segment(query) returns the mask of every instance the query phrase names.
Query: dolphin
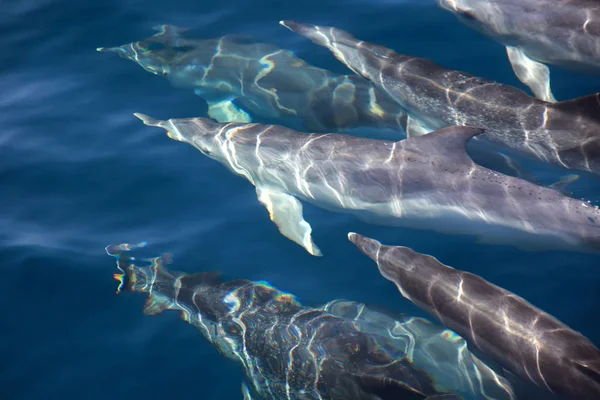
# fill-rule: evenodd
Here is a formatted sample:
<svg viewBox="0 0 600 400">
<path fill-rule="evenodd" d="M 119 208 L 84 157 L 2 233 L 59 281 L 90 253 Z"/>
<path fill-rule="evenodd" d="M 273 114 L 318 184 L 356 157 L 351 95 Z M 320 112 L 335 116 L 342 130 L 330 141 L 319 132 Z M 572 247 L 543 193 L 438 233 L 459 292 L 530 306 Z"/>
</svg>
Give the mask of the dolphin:
<svg viewBox="0 0 600 400">
<path fill-rule="evenodd" d="M 458 400 L 462 399 L 452 394 L 437 392 L 428 374 L 413 367 L 407 356 L 378 335 L 361 332 L 353 322 L 318 309 L 303 306 L 291 295 L 262 282 L 239 280 L 223 281 L 216 273 L 210 272 L 191 274 L 171 271 L 165 266 L 173 261 L 170 255 L 139 261 L 125 253 L 128 244 L 107 246 L 107 253 L 116 257 L 119 272 L 113 276 L 120 282 L 118 291 L 149 293 L 144 309 L 145 315 L 156 315 L 165 310 L 178 310 L 184 320 L 199 329 L 203 336 L 225 356 L 242 364 L 249 384 L 241 386 L 246 399 L 256 398 L 272 400 L 394 400 L 399 399 Z"/>
<path fill-rule="evenodd" d="M 515 294 L 496 286 L 476 275 L 449 267 L 430 256 L 418 253 L 406 247 L 386 246 L 375 240 L 355 233 L 348 233 L 349 240 L 377 263 L 380 273 L 387 279 L 395 283 L 402 296 L 433 316 L 465 339 L 484 354 L 493 358 L 505 368 L 525 380 L 533 382 L 541 388 L 569 399 L 586 400 L 600 399 L 600 351 L 585 337 Z"/>
<path fill-rule="evenodd" d="M 142 114 L 134 114 L 147 125 L 160 127 L 166 130 L 170 138 L 190 144 L 209 157 L 221 162 L 233 172 L 246 178 L 255 186 L 259 202 L 264 205 L 282 234 L 303 247 L 312 255 L 322 255 L 312 238 L 312 228 L 303 216 L 301 199 L 329 210 L 352 213 L 365 220 L 385 225 L 437 230 L 446 233 L 474 234 L 489 242 L 505 243 L 539 249 L 560 248 L 588 251 L 600 246 L 600 211 L 587 203 L 564 195 L 557 191 L 487 169 L 473 162 L 464 148 L 468 140 L 484 131 L 476 127 L 448 127 L 426 135 L 409 138 L 398 142 L 371 139 L 341 134 L 303 134 L 281 126 L 237 123 L 219 124 L 205 118 L 173 119 L 161 121 Z"/>
<path fill-rule="evenodd" d="M 185 29 L 168 25 L 158 26 L 159 32 L 146 39 L 116 47 L 96 49 L 102 52 L 114 52 L 124 58 L 135 62 L 150 73 L 166 77 L 174 87 L 194 89 L 195 93 L 207 101 L 209 117 L 221 122 L 250 122 L 256 117 L 272 120 L 285 118 L 310 131 L 319 132 L 360 127 L 382 127 L 403 131 L 406 124 L 406 115 L 394 100 L 367 80 L 354 75 L 338 75 L 326 70 L 311 66 L 288 50 L 237 35 L 229 35 L 213 39 L 192 39 L 184 36 Z"/>
<path fill-rule="evenodd" d="M 550 87 L 550 72 L 546 64 L 556 65 L 579 71 L 600 75 L 600 8 L 596 0 L 438 0 L 439 5 L 456 16 L 463 22 L 505 45 L 510 62 L 516 75 L 540 99 L 551 102 L 556 101 Z"/>
<path fill-rule="evenodd" d="M 321 308 L 330 314 L 350 320 L 357 324 L 361 332 L 377 334 L 384 337 L 392 344 L 405 353 L 415 367 L 427 372 L 433 379 L 437 391 L 453 393 L 466 399 L 511 400 L 516 398 L 511 384 L 504 378 L 469 351 L 466 341 L 454 332 L 434 324 L 423 318 L 414 317 L 406 314 L 392 315 L 388 312 L 380 311 L 361 303 L 347 300 L 333 300 Z"/>
<path fill-rule="evenodd" d="M 408 136 L 420 135 L 446 126 L 461 125 L 481 127 L 487 129 L 484 138 L 545 162 L 550 162 L 566 168 L 587 171 L 600 174 L 600 93 L 558 103 L 549 103 L 530 96 L 517 88 L 442 67 L 429 60 L 398 54 L 387 48 L 358 40 L 346 32 L 335 28 L 303 24 L 291 21 L 280 21 L 282 25 L 322 46 L 329 48 L 335 56 L 353 71 L 369 79 L 396 100 L 408 114 L 407 131 Z"/>
</svg>

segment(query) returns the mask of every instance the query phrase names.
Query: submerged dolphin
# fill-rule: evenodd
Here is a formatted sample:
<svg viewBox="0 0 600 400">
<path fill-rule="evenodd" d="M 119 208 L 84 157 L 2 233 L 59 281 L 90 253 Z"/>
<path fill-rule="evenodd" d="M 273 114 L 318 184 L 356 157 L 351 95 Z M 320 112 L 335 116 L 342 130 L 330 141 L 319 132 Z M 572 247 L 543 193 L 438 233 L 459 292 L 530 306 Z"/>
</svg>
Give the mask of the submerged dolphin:
<svg viewBox="0 0 600 400">
<path fill-rule="evenodd" d="M 224 355 L 239 362 L 243 367 L 251 388 L 244 386 L 244 396 L 249 399 L 253 394 L 259 398 L 273 400 L 395 400 L 399 399 L 460 400 L 458 396 L 437 392 L 429 375 L 413 367 L 406 355 L 388 343 L 384 337 L 360 331 L 352 321 L 299 304 L 292 295 L 278 290 L 265 283 L 245 280 L 221 281 L 215 273 L 188 274 L 169 271 L 164 265 L 170 262 L 170 256 L 146 260 L 142 265 L 122 252 L 130 245 L 113 245 L 106 248 L 108 254 L 116 256 L 120 273 L 114 275 L 121 283 L 119 289 L 150 294 L 143 309 L 145 314 L 154 315 L 168 309 L 180 311 L 183 319 L 199 329 L 203 336 Z"/>
<path fill-rule="evenodd" d="M 441 7 L 455 14 L 461 21 L 500 42 L 506 46 L 509 59 L 518 78 L 525 84 L 541 99 L 548 101 L 555 101 L 550 88 L 549 77 L 549 69 L 543 63 L 552 64 L 586 72 L 600 74 L 600 8 L 598 0 L 437 0 Z"/>
<path fill-rule="evenodd" d="M 414 136 L 447 126 L 464 125 L 486 128 L 485 138 L 533 157 L 568 168 L 593 172 L 600 175 L 600 93 L 569 101 L 557 103 L 548 103 L 529 96 L 519 89 L 457 71 L 446 69 L 428 60 L 398 54 L 387 48 L 358 40 L 346 32 L 335 28 L 302 24 L 291 21 L 281 21 L 283 26 L 310 39 L 315 43 L 329 48 L 336 57 L 356 73 L 365 76 L 393 97 L 408 114 L 408 136 Z"/>
<path fill-rule="evenodd" d="M 351 232 L 348 239 L 377 263 L 380 272 L 387 279 L 394 282 L 403 296 L 438 319 L 485 354 L 493 358 L 511 372 L 551 392 L 569 399 L 588 400 L 600 399 L 600 351 L 585 337 L 513 293 L 494 285 L 475 275 L 446 266 L 432 257 L 418 253 L 408 248 L 385 246 L 375 240 Z"/>
<path fill-rule="evenodd" d="M 115 52 L 124 58 L 134 61 L 147 71 L 160 76 L 164 76 L 176 87 L 193 88 L 197 94 L 208 102 L 210 117 L 220 122 L 250 122 L 253 117 L 272 119 L 289 118 L 312 132 L 318 132 L 367 126 L 384 127 L 402 130 L 406 123 L 406 116 L 396 102 L 365 79 L 352 75 L 340 75 L 309 65 L 291 52 L 270 44 L 260 43 L 238 36 L 230 35 L 215 39 L 190 39 L 183 36 L 181 28 L 165 25 L 155 35 L 144 40 L 112 48 L 101 48 L 97 50 Z"/>
<path fill-rule="evenodd" d="M 448 127 L 426 135 L 395 142 L 363 138 L 341 134 L 303 134 L 281 126 L 237 123 L 219 124 L 204 118 L 157 120 L 143 114 L 134 114 L 147 125 L 161 127 L 167 131 L 170 138 L 190 144 L 206 155 L 220 162 L 255 185 L 259 202 L 265 206 L 282 234 L 302 246 L 313 255 L 322 254 L 311 238 L 311 226 L 303 219 L 301 199 L 330 210 L 353 213 L 364 219 L 383 224 L 435 230 L 452 233 L 475 234 L 487 239 L 521 245 L 525 239 L 544 248 L 573 248 L 600 247 L 600 211 L 584 202 L 564 195 L 557 191 L 498 173 L 475 164 L 466 153 L 465 146 L 469 139 L 484 131 L 478 128 Z"/>
<path fill-rule="evenodd" d="M 384 337 L 393 345 L 405 353 L 415 367 L 428 373 L 433 379 L 437 391 L 454 393 L 461 396 L 466 400 L 511 400 L 515 398 L 511 384 L 485 364 L 469 351 L 465 340 L 452 331 L 436 325 L 422 318 L 413 317 L 403 314 L 393 317 L 386 313 L 374 310 L 364 304 L 346 300 L 335 300 L 326 304 L 322 309 L 330 314 L 350 320 L 356 323 L 361 332 L 370 333 Z"/>
</svg>

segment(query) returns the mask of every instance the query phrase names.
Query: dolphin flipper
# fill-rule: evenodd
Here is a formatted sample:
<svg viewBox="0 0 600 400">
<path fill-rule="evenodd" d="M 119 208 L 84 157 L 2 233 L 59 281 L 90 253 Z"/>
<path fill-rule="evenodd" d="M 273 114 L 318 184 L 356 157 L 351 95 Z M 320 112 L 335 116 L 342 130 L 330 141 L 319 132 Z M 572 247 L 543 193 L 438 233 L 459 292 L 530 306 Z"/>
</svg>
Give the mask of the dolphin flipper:
<svg viewBox="0 0 600 400">
<path fill-rule="evenodd" d="M 550 72 L 547 66 L 531 59 L 520 49 L 516 47 L 506 46 L 507 54 L 513 69 L 519 80 L 529 87 L 536 97 L 547 102 L 553 103 L 557 101 L 552 94 L 550 86 Z"/>
<path fill-rule="evenodd" d="M 208 105 L 208 115 L 213 119 L 221 123 L 228 123 L 233 122 L 248 123 L 252 122 L 252 119 L 248 113 L 234 104 L 232 100 L 215 101 L 207 101 Z"/>
<path fill-rule="evenodd" d="M 427 128 L 420 122 L 413 117 L 407 114 L 406 133 L 408 138 L 418 136 L 422 136 L 432 131 Z"/>
<path fill-rule="evenodd" d="M 253 399 L 247 386 L 245 383 L 242 383 L 242 388 L 243 400 L 253 400 Z"/>
<path fill-rule="evenodd" d="M 568 194 L 570 191 L 568 190 L 568 186 L 572 183 L 576 181 L 580 178 L 580 175 L 576 174 L 571 174 L 563 176 L 559 179 L 559 180 L 549 185 L 549 187 L 555 189 L 564 194 Z"/>
<path fill-rule="evenodd" d="M 323 255 L 320 250 L 313 241 L 311 236 L 312 228 L 304 219 L 302 213 L 302 204 L 294 197 L 289 194 L 256 185 L 258 201 L 266 207 L 270 215 L 271 220 L 276 224 L 281 234 L 303 247 L 312 255 L 317 256 Z"/>
</svg>

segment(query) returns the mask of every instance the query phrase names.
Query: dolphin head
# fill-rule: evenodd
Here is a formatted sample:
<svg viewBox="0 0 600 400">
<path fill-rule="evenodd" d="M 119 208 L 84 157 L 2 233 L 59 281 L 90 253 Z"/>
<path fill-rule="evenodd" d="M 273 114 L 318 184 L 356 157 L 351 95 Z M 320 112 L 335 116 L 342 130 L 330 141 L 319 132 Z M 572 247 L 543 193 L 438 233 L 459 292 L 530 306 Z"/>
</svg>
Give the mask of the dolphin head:
<svg viewBox="0 0 600 400">
<path fill-rule="evenodd" d="M 353 243 L 366 255 L 375 261 L 382 276 L 391 282 L 395 283 L 401 294 L 413 302 L 419 303 L 418 299 L 413 298 L 411 293 L 415 287 L 426 286 L 437 276 L 444 275 L 452 268 L 440 263 L 438 260 L 433 257 L 416 252 L 408 247 L 398 246 L 385 246 L 376 240 L 362 236 L 356 233 L 349 233 L 348 238 Z"/>
<path fill-rule="evenodd" d="M 205 155 L 214 159 L 221 160 L 224 156 L 219 138 L 221 132 L 224 125 L 216 123 L 207 118 L 196 118 L 170 119 L 165 121 L 157 120 L 144 114 L 134 113 L 136 117 L 143 121 L 145 125 L 161 127 L 165 129 L 169 138 L 187 143 L 195 147 Z"/>
<path fill-rule="evenodd" d="M 380 272 L 385 278 L 396 283 L 400 287 L 401 283 L 405 278 L 409 274 L 413 271 L 415 267 L 413 250 L 401 246 L 393 247 L 383 245 L 378 241 L 352 232 L 348 234 L 348 239 L 357 246 L 359 250 L 376 262 Z"/>
<path fill-rule="evenodd" d="M 138 64 L 147 71 L 155 75 L 164 76 L 171 74 L 172 70 L 171 66 L 180 55 L 185 53 L 196 46 L 195 41 L 186 39 L 180 34 L 187 29 L 169 25 L 160 25 L 153 28 L 159 32 L 154 35 L 143 40 L 115 47 L 99 47 L 96 51 L 103 52 L 112 52 L 116 53 L 123 58 L 128 59 Z"/>
<path fill-rule="evenodd" d="M 172 56 L 171 52 L 160 43 L 144 40 L 145 41 L 134 42 L 120 46 L 114 47 L 99 47 L 96 51 L 103 52 L 112 52 L 116 53 L 121 57 L 132 61 L 138 64 L 145 70 L 155 75 L 164 76 L 168 75 L 170 71 L 169 60 Z"/>
<path fill-rule="evenodd" d="M 493 21 L 496 19 L 494 10 L 491 5 L 487 2 L 479 0 L 438 0 L 439 7 L 449 11 L 459 18 L 462 22 L 480 31 L 485 34 L 494 35 L 495 30 L 493 26 Z"/>
</svg>

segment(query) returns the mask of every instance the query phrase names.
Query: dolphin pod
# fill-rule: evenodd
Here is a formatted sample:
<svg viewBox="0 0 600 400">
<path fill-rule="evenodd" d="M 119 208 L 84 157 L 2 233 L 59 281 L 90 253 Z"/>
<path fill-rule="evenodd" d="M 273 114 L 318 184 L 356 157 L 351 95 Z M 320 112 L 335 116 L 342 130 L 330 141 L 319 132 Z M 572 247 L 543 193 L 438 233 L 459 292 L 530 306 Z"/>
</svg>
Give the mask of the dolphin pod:
<svg viewBox="0 0 600 400">
<path fill-rule="evenodd" d="M 240 363 L 244 368 L 249 384 L 244 386 L 245 396 L 251 397 L 253 392 L 257 397 L 275 400 L 316 400 L 320 399 L 343 400 L 401 400 L 461 400 L 457 395 L 437 392 L 431 377 L 427 373 L 415 368 L 407 354 L 386 341 L 386 337 L 360 331 L 351 320 L 336 316 L 323 310 L 302 306 L 292 295 L 280 291 L 265 283 L 246 280 L 222 281 L 215 272 L 188 274 L 169 271 L 166 267 L 171 261 L 169 254 L 139 262 L 124 252 L 136 246 L 122 244 L 107 246 L 107 253 L 116 257 L 119 271 L 114 277 L 120 281 L 119 290 L 149 293 L 144 309 L 145 315 L 155 315 L 165 310 L 178 310 L 185 321 L 198 328 L 205 338 L 224 355 Z"/>
<path fill-rule="evenodd" d="M 190 144 L 209 157 L 220 162 L 233 172 L 246 178 L 255 186 L 259 202 L 264 205 L 282 234 L 303 247 L 312 255 L 322 255 L 312 238 L 312 228 L 303 218 L 301 199 L 330 210 L 352 213 L 365 220 L 387 225 L 436 230 L 449 233 L 474 234 L 491 243 L 506 243 L 534 249 L 553 248 L 594 251 L 600 247 L 600 211 L 595 207 L 551 189 L 495 172 L 474 163 L 466 153 L 465 145 L 471 138 L 484 132 L 480 128 L 450 127 L 425 135 L 394 142 L 337 134 L 303 134 L 281 126 L 237 123 L 219 124 L 205 118 L 175 119 L 160 121 L 141 114 L 135 114 L 147 125 L 160 127 L 166 130 L 170 138 Z"/>
<path fill-rule="evenodd" d="M 566 168 L 600 173 L 600 93 L 560 103 L 549 103 L 529 96 L 519 89 L 465 73 L 447 69 L 425 59 L 398 54 L 384 47 L 358 40 L 347 32 L 336 28 L 303 24 L 292 21 L 280 21 L 283 26 L 327 48 L 352 71 L 370 80 L 397 101 L 408 114 L 407 134 L 411 136 L 423 134 L 447 126 L 462 125 L 486 128 L 486 133 L 482 137 L 540 160 L 556 164 Z"/>
<path fill-rule="evenodd" d="M 386 246 L 375 240 L 351 232 L 348 237 L 363 253 L 375 261 L 381 274 L 396 285 L 402 296 L 430 314 L 464 338 L 483 353 L 493 358 L 507 369 L 525 380 L 531 381 L 540 387 L 569 399 L 590 400 L 600 399 L 600 351 L 585 337 L 513 293 L 494 285 L 475 275 L 446 266 L 432 257 L 418 253 L 406 247 L 396 247 Z"/>
<path fill-rule="evenodd" d="M 550 86 L 550 72 L 545 63 L 561 66 L 579 71 L 600 74 L 600 9 L 596 0 L 505 0 L 501 1 L 485 0 L 437 0 L 440 6 L 454 14 L 463 22 L 505 45 L 513 69 L 519 79 L 530 88 L 541 99 L 548 101 L 555 101 Z"/>
<path fill-rule="evenodd" d="M 406 123 L 406 116 L 396 102 L 368 81 L 354 75 L 338 75 L 310 65 L 290 52 L 271 44 L 257 42 L 247 37 L 229 35 L 214 39 L 191 39 L 183 35 L 184 29 L 168 25 L 158 26 L 159 32 L 144 40 L 116 47 L 96 49 L 102 52 L 114 52 L 123 58 L 133 61 L 150 73 L 167 78 L 173 86 L 181 88 L 193 88 L 196 94 L 208 102 L 208 115 L 219 122 L 251 122 L 253 118 L 288 119 L 314 132 L 372 126 L 403 130 Z"/>
<path fill-rule="evenodd" d="M 402 55 L 384 47 L 361 41 L 337 28 L 282 21 L 282 25 L 328 49 L 359 76 L 338 75 L 306 64 L 289 50 L 232 36 L 204 40 L 185 38 L 180 28 L 164 25 L 152 38 L 98 51 L 114 51 L 152 73 L 167 78 L 175 87 L 190 87 L 208 102 L 210 118 L 156 119 L 136 112 L 145 125 L 164 128 L 169 138 L 189 144 L 255 185 L 257 197 L 283 235 L 317 257 L 323 254 L 313 239 L 311 225 L 304 219 L 302 201 L 333 211 L 346 212 L 373 223 L 477 236 L 485 242 L 510 244 L 523 248 L 599 251 L 600 247 L 600 210 L 589 203 L 482 166 L 471 160 L 465 149 L 472 138 L 486 139 L 529 156 L 567 168 L 600 174 L 600 93 L 557 103 L 550 89 L 548 63 L 598 70 L 598 7 L 592 0 L 501 0 L 438 0 L 440 5 L 505 45 L 515 72 L 538 98 L 516 88 L 439 66 L 428 60 Z M 291 295 L 262 282 L 243 280 L 224 281 L 215 273 L 189 274 L 167 270 L 170 255 L 138 261 L 126 252 L 141 245 L 111 245 L 105 250 L 117 259 L 119 290 L 148 293 L 144 314 L 152 315 L 175 309 L 224 355 L 240 363 L 245 370 L 244 399 L 333 400 L 472 400 L 514 400 L 520 396 L 504 373 L 511 373 L 540 390 L 574 400 L 600 399 L 600 351 L 585 337 L 523 299 L 472 274 L 450 268 L 433 258 L 404 247 L 385 246 L 375 240 L 350 232 L 349 240 L 376 262 L 383 277 L 395 283 L 403 296 L 450 328 L 439 328 L 423 319 L 405 316 L 392 317 L 351 301 L 336 300 L 318 308 L 304 307 Z M 362 126 L 406 128 L 407 139 L 400 141 L 378 140 L 328 132 Z M 300 133 L 283 126 L 250 123 L 253 118 L 295 120 L 314 133 Z"/>
</svg>

